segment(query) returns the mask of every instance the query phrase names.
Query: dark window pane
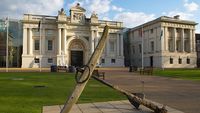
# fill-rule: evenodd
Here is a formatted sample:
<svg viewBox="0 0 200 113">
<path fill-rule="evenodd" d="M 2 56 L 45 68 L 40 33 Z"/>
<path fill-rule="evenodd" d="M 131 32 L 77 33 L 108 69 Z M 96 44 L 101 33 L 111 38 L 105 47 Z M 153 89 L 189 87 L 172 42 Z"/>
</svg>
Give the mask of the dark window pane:
<svg viewBox="0 0 200 113">
<path fill-rule="evenodd" d="M 102 58 L 101 63 L 105 63 L 105 59 L 103 59 Z"/>
<path fill-rule="evenodd" d="M 53 63 L 53 59 L 52 58 L 48 58 L 48 63 Z"/>
<path fill-rule="evenodd" d="M 115 63 L 115 59 L 111 59 L 111 63 Z"/>
<path fill-rule="evenodd" d="M 39 58 L 36 58 L 34 59 L 35 63 L 40 63 L 40 62 Z"/>
<path fill-rule="evenodd" d="M 39 45 L 39 40 L 35 40 L 35 50 L 39 50 L 40 49 L 39 47 L 40 43 Z"/>
<path fill-rule="evenodd" d="M 173 58 L 170 58 L 170 64 L 173 64 Z"/>
<path fill-rule="evenodd" d="M 48 40 L 48 50 L 52 50 L 53 48 L 53 44 L 52 40 Z"/>
</svg>

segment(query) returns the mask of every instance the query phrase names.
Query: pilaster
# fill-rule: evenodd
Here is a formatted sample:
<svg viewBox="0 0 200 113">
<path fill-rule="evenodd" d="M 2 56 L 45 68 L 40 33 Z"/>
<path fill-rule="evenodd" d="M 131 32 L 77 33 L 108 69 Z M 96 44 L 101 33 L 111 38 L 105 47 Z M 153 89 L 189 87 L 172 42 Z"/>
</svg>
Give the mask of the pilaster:
<svg viewBox="0 0 200 113">
<path fill-rule="evenodd" d="M 120 56 L 123 56 L 123 36 L 124 35 L 120 34 L 120 49 L 121 47 L 120 52 Z"/>
<path fill-rule="evenodd" d="M 120 54 L 120 34 L 117 33 L 117 56 L 121 55 Z"/>
<path fill-rule="evenodd" d="M 57 44 L 58 48 L 58 52 L 57 55 L 61 55 L 61 28 L 58 28 L 58 46 Z"/>
<path fill-rule="evenodd" d="M 67 34 L 67 30 L 65 28 L 64 30 L 63 43 L 63 48 L 64 50 L 63 51 L 65 56 L 67 51 L 66 50 L 66 46 Z"/>
<path fill-rule="evenodd" d="M 173 49 L 175 53 L 176 51 L 176 39 L 177 35 L 176 32 L 176 28 L 174 28 L 173 35 Z"/>
<path fill-rule="evenodd" d="M 181 32 L 181 46 L 182 52 L 186 51 L 184 49 L 184 29 L 182 27 Z"/>
<path fill-rule="evenodd" d="M 92 55 L 94 51 L 94 30 L 91 30 L 91 34 L 90 43 L 90 54 Z"/>
<path fill-rule="evenodd" d="M 27 28 L 23 28 L 23 55 L 27 55 Z"/>
<path fill-rule="evenodd" d="M 29 55 L 32 55 L 33 53 L 33 46 L 32 33 L 32 28 L 29 28 Z"/>
<path fill-rule="evenodd" d="M 106 43 L 106 56 L 109 56 L 109 50 L 110 47 L 109 43 L 110 45 L 109 39 L 109 37 Z"/>
<path fill-rule="evenodd" d="M 168 49 L 168 38 L 167 31 L 167 27 L 161 27 L 161 29 L 160 33 L 161 33 L 162 33 L 162 37 L 161 34 L 160 35 L 161 47 L 161 51 L 165 50 L 166 52 Z"/>
<path fill-rule="evenodd" d="M 189 29 L 189 37 L 190 49 L 190 50 L 188 51 L 193 52 L 194 47 L 193 49 L 193 43 L 196 43 L 194 42 L 193 41 L 193 33 L 192 29 Z"/>
<path fill-rule="evenodd" d="M 42 29 L 41 39 L 42 37 L 41 42 L 41 48 L 42 52 L 41 52 L 43 56 L 45 53 L 45 48 L 46 48 L 45 44 L 46 46 L 45 41 L 45 28 Z"/>
<path fill-rule="evenodd" d="M 192 38 L 193 40 L 192 39 L 193 47 L 193 52 L 196 52 L 196 43 L 195 30 L 193 28 L 192 32 L 193 30 L 192 34 Z"/>
</svg>

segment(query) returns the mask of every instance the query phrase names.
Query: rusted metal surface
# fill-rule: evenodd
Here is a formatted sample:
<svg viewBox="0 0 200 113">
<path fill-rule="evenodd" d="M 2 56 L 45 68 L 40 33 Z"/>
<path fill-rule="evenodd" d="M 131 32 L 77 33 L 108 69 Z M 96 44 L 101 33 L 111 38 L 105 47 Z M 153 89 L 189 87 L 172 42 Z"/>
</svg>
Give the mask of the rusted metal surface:
<svg viewBox="0 0 200 113">
<path fill-rule="evenodd" d="M 129 102 L 130 100 L 132 101 L 131 104 L 135 106 L 137 108 L 138 108 L 140 104 L 141 104 L 152 110 L 156 113 L 167 113 L 167 111 L 165 107 L 166 106 L 161 107 L 161 108 L 150 101 L 144 98 L 139 97 L 131 93 L 126 91 L 127 90 L 122 89 L 117 86 L 114 85 L 110 83 L 105 81 L 106 80 L 99 79 L 98 77 L 94 76 L 92 77 L 104 84 L 116 90 L 125 95 L 129 98 Z"/>
</svg>

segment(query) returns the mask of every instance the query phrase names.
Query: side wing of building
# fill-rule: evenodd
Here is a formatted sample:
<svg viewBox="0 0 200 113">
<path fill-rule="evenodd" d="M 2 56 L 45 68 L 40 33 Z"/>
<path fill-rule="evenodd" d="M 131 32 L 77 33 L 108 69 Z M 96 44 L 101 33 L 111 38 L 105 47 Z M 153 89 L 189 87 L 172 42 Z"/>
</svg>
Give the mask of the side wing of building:
<svg viewBox="0 0 200 113">
<path fill-rule="evenodd" d="M 135 66 L 140 67 L 142 66 L 142 58 L 143 60 L 143 66 L 146 66 L 161 68 L 192 68 L 196 67 L 197 56 L 196 55 L 195 34 L 195 27 L 196 23 L 192 21 L 188 21 L 182 20 L 177 17 L 174 18 L 170 17 L 166 17 L 164 16 L 151 21 L 137 27 L 133 28 L 129 31 L 130 48 L 131 58 L 131 65 Z M 142 52 L 143 50 L 143 54 L 142 56 Z"/>
</svg>

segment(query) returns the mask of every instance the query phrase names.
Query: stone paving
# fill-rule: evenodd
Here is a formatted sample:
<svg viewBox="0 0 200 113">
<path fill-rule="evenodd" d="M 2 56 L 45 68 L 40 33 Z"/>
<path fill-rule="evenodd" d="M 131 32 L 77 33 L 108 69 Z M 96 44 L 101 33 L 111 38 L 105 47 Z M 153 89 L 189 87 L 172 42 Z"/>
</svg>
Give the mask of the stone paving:
<svg viewBox="0 0 200 113">
<path fill-rule="evenodd" d="M 153 111 L 141 105 L 139 109 L 139 110 L 134 108 L 129 102 L 128 100 L 124 100 L 120 101 L 116 101 L 100 102 L 93 103 L 77 104 L 73 106 L 70 112 L 71 113 L 153 113 Z M 61 109 L 62 109 L 63 105 L 57 105 L 53 106 L 44 106 L 43 109 L 43 113 L 60 113 Z M 168 111 L 168 113 L 184 113 L 182 112 L 177 110 L 169 107 L 166 107 L 166 108 Z M 156 103 L 157 104 L 161 106 L 163 105 Z"/>
<path fill-rule="evenodd" d="M 125 69 L 117 70 L 101 70 L 105 72 L 105 80 L 115 85 L 128 91 L 133 93 L 138 92 L 144 92 L 146 98 L 172 107 L 186 113 L 200 113 L 200 82 L 198 81 L 185 80 L 176 78 L 164 77 L 155 76 L 149 75 L 141 75 L 138 73 L 132 72 L 128 72 L 128 69 L 123 68 Z M 144 87 L 142 87 L 142 80 L 144 84 Z"/>
</svg>

